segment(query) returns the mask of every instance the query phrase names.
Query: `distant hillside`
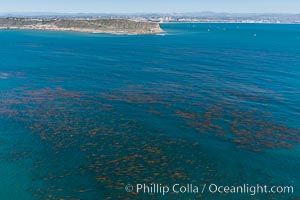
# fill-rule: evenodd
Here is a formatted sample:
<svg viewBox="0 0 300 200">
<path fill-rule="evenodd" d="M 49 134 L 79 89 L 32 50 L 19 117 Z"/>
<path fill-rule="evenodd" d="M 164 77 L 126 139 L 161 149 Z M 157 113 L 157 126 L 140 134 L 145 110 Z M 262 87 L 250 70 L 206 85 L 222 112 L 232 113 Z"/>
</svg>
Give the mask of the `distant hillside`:
<svg viewBox="0 0 300 200">
<path fill-rule="evenodd" d="M 71 31 L 87 32 L 96 33 L 104 33 L 127 34 L 153 34 L 163 32 L 158 23 L 144 22 L 139 22 L 123 19 L 97 19 L 93 20 L 83 19 L 49 19 L 15 18 L 0 18 L 0 28 L 5 29 L 21 29 L 44 30 Z"/>
</svg>

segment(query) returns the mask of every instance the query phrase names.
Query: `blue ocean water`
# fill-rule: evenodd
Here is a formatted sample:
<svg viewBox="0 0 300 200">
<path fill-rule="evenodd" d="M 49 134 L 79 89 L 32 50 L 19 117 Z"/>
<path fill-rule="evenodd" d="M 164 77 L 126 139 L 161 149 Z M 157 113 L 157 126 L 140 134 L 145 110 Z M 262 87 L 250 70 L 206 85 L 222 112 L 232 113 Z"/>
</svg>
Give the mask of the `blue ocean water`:
<svg viewBox="0 0 300 200">
<path fill-rule="evenodd" d="M 0 199 L 84 199 L 247 199 L 296 199 L 300 197 L 300 159 L 299 154 L 300 130 L 300 25 L 234 24 L 161 24 L 166 34 L 156 35 L 139 35 L 131 36 L 58 32 L 0 30 L 0 178 Z M 207 191 L 202 194 L 169 194 L 164 196 L 157 194 L 126 193 L 124 185 L 137 183 L 171 185 L 176 183 L 189 184 L 249 185 L 294 186 L 293 194 L 212 194 Z"/>
</svg>

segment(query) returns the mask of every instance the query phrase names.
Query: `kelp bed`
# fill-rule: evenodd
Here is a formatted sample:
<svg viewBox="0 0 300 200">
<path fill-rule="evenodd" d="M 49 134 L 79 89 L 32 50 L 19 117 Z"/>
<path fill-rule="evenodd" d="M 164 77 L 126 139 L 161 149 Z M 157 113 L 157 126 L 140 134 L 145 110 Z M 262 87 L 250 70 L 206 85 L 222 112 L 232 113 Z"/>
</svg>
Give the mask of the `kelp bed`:
<svg viewBox="0 0 300 200">
<path fill-rule="evenodd" d="M 202 146 L 201 138 L 212 137 L 228 143 L 234 148 L 241 151 L 250 151 L 261 153 L 269 149 L 292 149 L 300 142 L 299 130 L 287 126 L 272 120 L 272 114 L 239 104 L 235 103 L 228 99 L 221 99 L 212 103 L 207 103 L 205 96 L 195 98 L 193 95 L 177 96 L 170 91 L 152 91 L 141 86 L 131 86 L 104 92 L 94 92 L 94 93 L 71 91 L 60 87 L 35 89 L 23 87 L 2 93 L 0 114 L 14 121 L 22 123 L 40 142 L 38 154 L 34 156 L 34 165 L 32 169 L 32 178 L 41 188 L 31 188 L 32 196 L 38 199 L 141 199 L 157 199 L 157 196 L 124 192 L 124 186 L 128 183 L 160 183 L 164 184 L 175 183 L 207 183 L 219 181 L 226 178 L 223 173 L 218 172 L 217 168 L 222 164 L 210 157 Z M 147 117 L 152 117 L 162 122 L 166 120 L 172 122 L 175 130 L 177 126 L 188 132 L 182 137 L 180 132 L 173 136 L 165 130 L 154 124 L 144 123 Z M 237 184 L 246 179 L 242 173 L 237 177 L 228 177 L 232 180 L 236 180 L 232 185 Z M 12 157 L 25 157 L 31 154 L 24 152 L 12 152 Z M 171 194 L 168 199 L 178 199 L 177 195 Z M 203 194 L 199 194 L 190 198 L 203 198 Z M 267 195 L 266 199 L 274 199 L 272 195 Z M 137 111 L 141 115 L 133 115 Z M 205 194 L 206 198 L 210 198 L 209 194 Z"/>
</svg>

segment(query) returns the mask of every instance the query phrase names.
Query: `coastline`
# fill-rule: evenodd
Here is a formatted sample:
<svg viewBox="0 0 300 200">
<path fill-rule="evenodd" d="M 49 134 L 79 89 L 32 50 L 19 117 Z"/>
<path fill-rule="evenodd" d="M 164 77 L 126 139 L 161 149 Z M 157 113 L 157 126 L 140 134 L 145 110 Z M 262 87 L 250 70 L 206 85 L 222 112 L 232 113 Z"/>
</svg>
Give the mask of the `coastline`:
<svg viewBox="0 0 300 200">
<path fill-rule="evenodd" d="M 71 28 L 47 28 L 21 27 L 0 27 L 0 30 L 30 30 L 35 31 L 33 30 L 42 31 L 50 31 L 69 32 L 87 33 L 94 34 L 104 34 L 123 35 L 153 35 L 157 34 L 164 33 L 163 29 L 148 32 L 144 31 L 122 31 L 104 30 L 97 30 L 89 29 Z"/>
<path fill-rule="evenodd" d="M 0 27 L 0 30 L 19 30 L 44 31 L 49 31 L 68 32 L 73 32 L 82 33 L 99 34 L 103 34 L 122 35 L 154 35 L 162 33 L 166 32 L 165 31 L 155 32 L 135 32 L 117 31 L 102 31 L 96 30 L 78 29 L 74 28 L 70 29 L 60 28 L 35 28 L 17 27 Z"/>
</svg>

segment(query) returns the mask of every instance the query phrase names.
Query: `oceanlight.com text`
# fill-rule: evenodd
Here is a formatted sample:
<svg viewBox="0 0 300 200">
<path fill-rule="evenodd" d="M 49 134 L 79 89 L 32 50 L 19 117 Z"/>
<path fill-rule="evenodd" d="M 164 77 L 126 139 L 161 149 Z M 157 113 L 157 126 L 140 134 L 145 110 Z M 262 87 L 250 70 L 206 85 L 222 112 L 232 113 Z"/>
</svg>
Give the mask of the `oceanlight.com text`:
<svg viewBox="0 0 300 200">
<path fill-rule="evenodd" d="M 192 184 L 178 184 L 166 185 L 154 183 L 151 184 L 136 184 L 134 185 L 128 184 L 124 187 L 126 192 L 133 192 L 137 194 L 151 194 L 166 195 L 170 193 L 181 194 L 202 194 L 206 193 L 217 194 L 247 194 L 253 196 L 257 194 L 294 194 L 294 186 L 271 186 L 258 184 L 254 185 L 247 184 L 230 186 L 220 185 L 212 183 L 213 184 L 198 184 L 200 185 Z"/>
</svg>

